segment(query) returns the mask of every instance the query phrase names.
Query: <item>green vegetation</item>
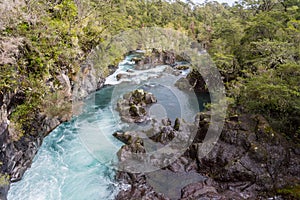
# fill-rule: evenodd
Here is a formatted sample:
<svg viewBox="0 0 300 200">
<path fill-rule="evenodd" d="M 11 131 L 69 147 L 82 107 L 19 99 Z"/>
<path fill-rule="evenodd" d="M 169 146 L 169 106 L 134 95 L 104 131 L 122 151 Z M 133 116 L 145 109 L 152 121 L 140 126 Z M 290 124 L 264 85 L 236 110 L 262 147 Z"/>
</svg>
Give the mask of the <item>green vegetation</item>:
<svg viewBox="0 0 300 200">
<path fill-rule="evenodd" d="M 185 33 L 200 43 L 209 52 L 224 78 L 229 98 L 234 100 L 235 106 L 242 108 L 247 112 L 263 114 L 271 123 L 274 129 L 282 132 L 292 139 L 299 139 L 300 127 L 300 31 L 300 0 L 266 1 L 258 1 L 242 0 L 232 6 L 215 2 L 210 2 L 200 5 L 196 5 L 190 2 L 154 0 L 149 1 L 99 0 L 77 1 L 70 0 L 50 1 L 17 1 L 6 8 L 4 3 L 0 4 L 2 16 L 0 21 L 3 26 L 0 33 L 0 50 L 2 58 L 0 62 L 0 82 L 1 94 L 14 93 L 24 93 L 24 101 L 17 106 L 10 118 L 15 124 L 26 132 L 30 131 L 31 121 L 35 119 L 36 113 L 40 111 L 51 117 L 57 116 L 62 117 L 61 108 L 65 108 L 64 113 L 68 113 L 68 96 L 61 88 L 57 75 L 63 72 L 67 74 L 73 84 L 81 63 L 85 60 L 93 48 L 105 41 L 108 36 L 117 34 L 124 30 L 155 26 L 175 29 Z M 48 80 L 53 80 L 53 89 L 46 85 Z M 108 68 L 96 69 L 104 74 L 108 72 Z"/>
<path fill-rule="evenodd" d="M 9 185 L 9 175 L 5 174 L 0 174 L 0 186 Z"/>
<path fill-rule="evenodd" d="M 299 199 L 300 197 L 300 186 L 298 185 L 294 185 L 296 186 L 287 187 L 282 189 L 278 189 L 277 193 L 278 192 L 280 194 L 282 194 L 288 196 L 292 199 Z"/>
</svg>

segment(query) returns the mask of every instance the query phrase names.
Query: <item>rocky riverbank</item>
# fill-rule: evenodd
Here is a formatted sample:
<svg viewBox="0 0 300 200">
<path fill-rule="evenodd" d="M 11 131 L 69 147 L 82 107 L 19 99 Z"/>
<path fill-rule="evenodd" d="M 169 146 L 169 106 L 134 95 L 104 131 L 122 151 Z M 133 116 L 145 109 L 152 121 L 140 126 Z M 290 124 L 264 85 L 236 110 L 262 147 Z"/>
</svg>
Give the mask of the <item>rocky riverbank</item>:
<svg viewBox="0 0 300 200">
<path fill-rule="evenodd" d="M 290 194 L 295 190 L 299 190 L 300 176 L 300 148 L 272 129 L 264 118 L 259 115 L 251 115 L 243 114 L 227 118 L 219 141 L 207 156 L 202 157 L 200 149 L 209 125 L 210 117 L 209 113 L 202 113 L 197 116 L 194 124 L 186 124 L 182 118 L 172 122 L 168 118 L 161 121 L 152 120 L 152 132 L 137 131 L 133 132 L 120 132 L 113 134 L 125 144 L 118 153 L 119 161 L 126 161 L 131 152 L 145 153 L 150 149 L 160 148 L 170 143 L 175 138 L 179 138 L 177 142 L 188 141 L 187 135 L 194 130 L 196 135 L 192 143 L 182 156 L 177 159 L 164 166 L 159 171 L 143 173 L 118 172 L 116 177 L 119 182 L 130 185 L 129 189 L 120 191 L 116 199 L 245 199 L 264 199 L 268 197 L 274 197 L 291 199 L 298 198 Z M 0 142 L 1 150 L 0 154 L 1 164 L 0 199 L 5 199 L 11 181 L 17 181 L 21 179 L 25 171 L 29 167 L 43 140 L 51 131 L 61 123 L 68 120 L 68 116 L 48 117 L 41 113 L 37 113 L 35 121 L 32 125 L 34 131 L 29 132 L 18 140 L 14 140 L 14 127 L 10 124 L 9 117 L 17 105 L 22 104 L 23 93 L 0 94 L 1 119 L 0 124 Z M 137 90 L 124 96 L 123 101 L 119 102 L 119 109 L 124 121 L 135 123 L 147 120 L 147 104 L 156 103 L 155 97 L 147 92 Z M 78 87 L 73 88 L 68 76 L 61 74 L 59 79 L 66 91 L 76 92 L 78 98 L 82 98 L 103 86 L 104 77 L 97 75 L 92 64 L 86 64 L 81 67 L 82 75 L 78 77 Z M 141 59 L 136 59 L 136 69 L 146 64 L 146 68 L 151 68 L 161 64 L 168 64 L 170 73 L 177 74 L 186 69 L 185 67 L 180 68 L 176 60 L 176 56 L 169 52 L 158 53 L 154 50 L 154 53 Z M 187 77 L 178 82 L 176 86 L 180 89 L 194 90 L 198 92 L 206 92 L 204 82 L 200 77 L 199 73 L 192 71 Z M 162 165 L 166 158 L 153 155 L 153 161 Z"/>
<path fill-rule="evenodd" d="M 273 131 L 266 120 L 261 115 L 253 115 L 241 114 L 237 116 L 227 118 L 219 140 L 209 154 L 203 157 L 200 150 L 201 146 L 209 125 L 210 117 L 209 113 L 200 113 L 197 118 L 198 130 L 192 145 L 188 149 L 181 157 L 171 164 L 155 172 L 137 174 L 126 172 L 118 172 L 117 177 L 119 181 L 130 185 L 129 189 L 121 191 L 118 195 L 116 199 L 264 199 L 276 196 L 279 199 L 296 199 L 292 191 L 299 190 L 300 176 L 300 154 L 299 146 L 293 144 L 280 134 Z M 131 142 L 127 141 L 120 151 L 136 151 L 135 145 L 136 139 Z M 169 137 L 159 137 L 161 141 L 155 142 L 166 143 L 169 141 Z M 199 180 L 191 179 L 190 173 L 194 173 L 201 177 Z M 142 140 L 138 140 L 140 149 L 144 148 Z M 122 153 L 119 153 L 119 159 L 122 159 Z M 164 135 L 164 130 L 159 134 Z M 188 179 L 192 180 L 189 182 L 185 181 Z"/>
<path fill-rule="evenodd" d="M 33 123 L 31 123 L 28 130 L 20 137 L 9 119 L 15 108 L 23 103 L 25 98 L 25 94 L 16 91 L 12 93 L 0 93 L 0 145 L 1 149 L 0 154 L 0 199 L 5 200 L 8 192 L 10 183 L 20 180 L 25 172 L 31 165 L 33 159 L 42 143 L 44 138 L 55 128 L 62 123 L 70 119 L 70 113 L 60 116 L 48 116 L 43 112 L 37 110 L 34 117 Z M 76 78 L 73 77 L 68 77 L 68 72 L 62 71 L 56 77 L 59 82 L 59 84 L 64 91 L 65 98 L 57 99 L 59 104 L 62 101 L 72 101 L 71 97 L 76 100 L 81 99 L 93 92 L 102 88 L 106 78 L 94 68 L 93 62 L 86 62 L 81 65 L 80 73 L 78 73 Z M 164 52 L 159 55 L 164 55 L 164 59 L 156 63 L 166 64 L 167 60 L 175 60 L 174 55 L 169 52 Z M 54 87 L 54 78 L 47 80 L 47 84 L 51 91 L 54 92 L 58 89 Z M 108 66 L 109 74 L 112 74 L 117 68 L 113 65 Z M 145 97 L 148 101 L 155 101 L 155 99 L 147 94 Z M 138 112 L 134 112 L 134 108 L 131 108 L 131 113 L 142 114 Z M 152 62 L 151 68 L 154 64 L 154 61 L 150 61 Z M 76 84 L 74 88 L 74 81 L 76 79 Z M 137 63 L 136 66 L 141 65 L 141 63 Z M 147 56 L 142 59 L 147 60 Z"/>
<path fill-rule="evenodd" d="M 144 173 L 134 173 L 123 171 L 117 172 L 116 179 L 120 182 L 129 185 L 128 189 L 120 191 L 116 199 L 215 199 L 265 199 L 269 198 L 286 199 L 297 199 L 300 187 L 300 150 L 298 145 L 287 139 L 285 135 L 274 131 L 265 118 L 260 115 L 253 115 L 242 113 L 227 117 L 219 140 L 208 155 L 203 156 L 200 151 L 210 123 L 210 113 L 199 113 L 196 118 L 195 125 L 197 133 L 192 143 L 183 155 L 170 164 L 157 171 Z M 190 133 L 177 131 L 185 125 L 178 121 L 173 124 L 169 119 L 165 119 L 161 122 L 152 122 L 153 128 L 145 133 L 141 132 L 120 132 L 113 135 L 125 143 L 118 153 L 119 161 L 123 162 L 133 152 L 147 153 L 150 145 L 160 148 L 169 143 L 177 135 L 183 136 Z M 193 90 L 197 92 L 207 92 L 204 81 L 198 71 L 192 70 L 187 76 L 178 80 L 174 86 L 182 90 Z M 154 54 L 143 60 L 137 59 L 135 64 L 145 67 L 153 67 L 165 60 L 169 66 L 168 70 L 173 74 L 176 69 L 175 57 L 165 52 L 161 54 L 154 51 Z M 166 158 L 158 157 L 162 161 Z"/>
<path fill-rule="evenodd" d="M 21 180 L 24 173 L 31 165 L 33 159 L 42 143 L 44 138 L 55 128 L 62 123 L 70 119 L 71 115 L 69 112 L 61 116 L 48 116 L 41 111 L 36 111 L 34 119 L 22 137 L 16 136 L 19 134 L 9 119 L 17 105 L 21 105 L 24 100 L 25 96 L 23 93 L 16 92 L 16 93 L 0 94 L 0 145 L 1 149 L 0 154 L 0 166 L 1 178 L 5 181 L 0 181 L 0 199 L 5 200 L 9 189 L 10 182 L 13 182 Z M 72 83 L 68 76 L 64 74 L 61 74 L 57 77 L 60 82 L 60 84 L 65 90 L 68 97 L 70 98 L 72 92 L 76 94 L 77 99 L 83 98 L 102 87 L 106 78 L 96 73 L 94 67 L 90 64 L 83 64 L 81 67 L 82 74 L 78 78 L 77 87 L 72 88 Z M 48 84 L 50 88 L 53 87 L 53 83 L 49 80 Z M 61 102 L 66 100 L 63 98 L 57 101 Z"/>
</svg>

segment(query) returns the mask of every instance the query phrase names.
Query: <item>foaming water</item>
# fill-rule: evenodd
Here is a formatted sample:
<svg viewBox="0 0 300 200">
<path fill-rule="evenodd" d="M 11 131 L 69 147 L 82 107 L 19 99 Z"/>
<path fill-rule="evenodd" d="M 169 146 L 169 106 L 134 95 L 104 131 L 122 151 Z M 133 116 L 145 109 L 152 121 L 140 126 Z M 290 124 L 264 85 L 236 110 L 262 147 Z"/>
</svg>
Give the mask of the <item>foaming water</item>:
<svg viewBox="0 0 300 200">
<path fill-rule="evenodd" d="M 78 136 L 77 130 L 74 126 L 74 121 L 63 124 L 53 131 L 49 136 L 45 138 L 44 142 L 35 158 L 31 168 L 27 170 L 22 180 L 22 181 L 12 184 L 8 195 L 8 199 L 15 200 L 57 200 L 61 199 L 65 200 L 98 199 L 113 199 L 114 195 L 117 190 L 114 182 L 113 181 L 113 171 L 109 168 L 99 162 L 86 150 Z"/>
<path fill-rule="evenodd" d="M 165 109 L 165 113 L 155 113 L 156 109 L 151 109 L 154 113 L 150 112 L 153 118 L 160 114 L 164 117 L 169 117 L 174 121 L 176 117 L 181 117 L 191 122 L 198 111 L 198 103 L 197 99 L 193 98 L 193 94 L 183 92 L 174 87 L 175 80 L 181 78 L 163 73 L 165 66 L 161 66 L 148 70 L 134 70 L 129 56 L 124 61 L 120 63 L 119 68 L 116 73 L 107 78 L 105 87 L 99 91 L 90 95 L 84 102 L 83 113 L 68 123 L 63 123 L 46 137 L 36 156 L 30 169 L 27 170 L 22 180 L 11 185 L 8 196 L 8 200 L 103 200 L 113 199 L 123 185 L 118 185 L 114 179 L 115 172 L 112 167 L 117 159 L 116 153 L 123 144 L 116 139 L 111 135 L 116 131 L 128 127 L 128 124 L 121 122 L 118 114 L 115 109 L 117 100 L 124 94 L 134 89 L 141 88 L 153 93 L 158 99 L 158 104 Z M 126 79 L 116 80 L 117 73 L 125 73 L 129 68 L 133 77 Z"/>
</svg>

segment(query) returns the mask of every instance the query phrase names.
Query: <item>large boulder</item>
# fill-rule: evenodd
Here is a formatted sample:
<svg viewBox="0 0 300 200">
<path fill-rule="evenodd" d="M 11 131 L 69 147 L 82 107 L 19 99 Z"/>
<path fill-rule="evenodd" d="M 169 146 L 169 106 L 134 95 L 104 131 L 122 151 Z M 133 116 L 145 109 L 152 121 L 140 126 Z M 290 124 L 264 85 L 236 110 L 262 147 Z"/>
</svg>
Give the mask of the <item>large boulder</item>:
<svg viewBox="0 0 300 200">
<path fill-rule="evenodd" d="M 180 158 L 162 170 L 144 173 L 132 173 L 124 171 L 118 171 L 116 176 L 118 181 L 130 185 L 129 189 L 120 191 L 116 199 L 159 199 L 163 200 L 172 199 L 177 199 L 181 197 L 181 189 L 190 184 L 195 182 L 204 180 L 202 175 L 196 173 L 197 164 L 185 156 Z M 190 124 L 181 119 L 176 119 L 173 125 L 169 119 L 163 119 L 160 123 L 155 120 L 152 121 L 152 127 L 149 129 L 140 131 L 120 132 L 120 131 L 113 134 L 116 138 L 125 143 L 117 153 L 120 164 L 125 163 L 130 159 L 132 159 L 132 153 L 149 153 L 161 148 L 165 145 L 169 145 L 170 148 L 183 148 L 182 144 L 189 142 L 190 134 L 197 127 L 193 124 Z M 165 162 L 168 163 L 173 154 L 169 154 L 166 151 L 165 154 L 152 154 L 149 158 L 149 162 L 155 165 L 163 166 Z M 134 159 L 144 159 L 145 157 L 137 155 L 134 155 Z M 173 144 L 169 144 L 173 139 L 177 141 Z"/>
<path fill-rule="evenodd" d="M 175 66 L 177 61 L 187 61 L 182 57 L 177 55 L 176 56 L 174 52 L 170 51 L 164 51 L 166 50 L 160 51 L 156 49 L 153 49 L 151 53 L 149 55 L 145 55 L 137 57 L 135 57 L 131 60 L 135 62 L 135 69 L 139 70 L 143 70 L 152 68 L 159 65 L 166 65 Z M 186 67 L 183 67 L 179 69 L 181 69 L 185 68 L 186 70 Z"/>
<path fill-rule="evenodd" d="M 193 69 L 191 72 L 190 71 L 186 77 L 184 77 L 180 78 L 175 84 L 176 87 L 181 90 L 192 90 L 196 92 L 207 93 L 208 91 L 205 81 L 202 76 L 197 70 Z"/>
<path fill-rule="evenodd" d="M 148 115 L 147 110 L 147 106 L 149 105 L 157 102 L 157 100 L 153 94 L 145 91 L 141 89 L 138 89 L 124 95 L 123 94 L 123 98 L 118 101 L 117 105 L 117 109 L 119 112 L 122 120 L 129 123 L 140 123 L 145 121 L 150 117 L 146 116 Z"/>
<path fill-rule="evenodd" d="M 197 146 L 192 155 L 198 155 L 197 160 L 199 163 L 199 172 L 208 174 L 212 177 L 219 183 L 219 187 L 221 191 L 236 191 L 242 195 L 245 199 L 262 197 L 265 198 L 278 195 L 277 191 L 283 188 L 294 186 L 300 183 L 300 156 L 295 153 L 292 149 L 297 149 L 297 145 L 293 145 L 287 141 L 285 137 L 274 131 L 263 117 L 259 115 L 241 115 L 227 120 L 221 134 L 219 141 L 207 156 L 203 157 L 200 150 L 196 148 L 201 146 L 201 140 L 203 140 L 203 135 L 207 130 L 209 122 L 209 118 L 203 114 L 199 122 L 198 139 L 194 146 Z"/>
<path fill-rule="evenodd" d="M 299 146 L 290 142 L 282 135 L 274 131 L 263 117 L 259 115 L 252 115 L 242 114 L 233 116 L 226 119 L 224 127 L 219 139 L 210 153 L 205 156 L 202 155 L 201 149 L 208 128 L 210 124 L 210 113 L 200 113 L 196 118 L 196 122 L 198 126 L 197 134 L 192 144 L 185 153 L 176 160 L 158 172 L 145 174 L 134 174 L 127 172 L 117 172 L 117 179 L 132 186 L 127 190 L 122 190 L 116 199 L 121 199 L 126 197 L 130 199 L 147 199 L 150 194 L 153 199 L 236 199 L 265 199 L 275 197 L 281 199 L 294 199 L 299 196 L 300 170 L 300 155 Z M 172 139 L 173 135 L 181 135 L 180 131 L 183 127 L 184 121 L 178 119 L 176 123 L 172 126 L 169 120 L 164 120 L 160 126 L 155 125 L 150 140 L 161 145 L 169 144 Z M 139 142 L 144 148 L 137 146 L 147 152 L 147 140 L 143 139 L 143 143 Z M 183 182 L 187 180 L 193 180 L 188 184 L 179 183 L 174 185 L 178 178 Z M 205 179 L 195 180 L 192 177 L 201 176 Z M 154 156 L 154 159 L 161 160 L 165 159 L 164 157 Z M 164 179 L 164 173 L 168 178 Z M 130 193 L 135 195 L 131 198 Z M 160 174 L 156 180 L 157 174 Z M 193 176 L 189 176 L 190 172 Z"/>
</svg>

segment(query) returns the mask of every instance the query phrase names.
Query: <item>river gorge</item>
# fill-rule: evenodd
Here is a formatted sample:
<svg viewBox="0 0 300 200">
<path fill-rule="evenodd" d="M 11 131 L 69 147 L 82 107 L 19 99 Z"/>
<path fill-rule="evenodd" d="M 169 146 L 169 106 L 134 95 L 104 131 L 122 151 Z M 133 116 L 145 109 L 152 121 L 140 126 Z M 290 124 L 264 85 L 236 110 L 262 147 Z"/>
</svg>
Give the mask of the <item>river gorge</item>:
<svg viewBox="0 0 300 200">
<path fill-rule="evenodd" d="M 204 111 L 204 105 L 211 102 L 211 95 L 205 91 L 204 83 L 187 61 L 177 61 L 173 59 L 172 63 L 165 63 L 173 57 L 169 52 L 158 53 L 154 51 L 155 57 L 147 64 L 143 63 L 149 58 L 140 59 L 141 52 L 132 52 L 126 56 L 115 71 L 105 79 L 103 88 L 88 95 L 79 106 L 74 103 L 73 108 L 74 117 L 69 121 L 62 123 L 45 138 L 31 166 L 25 173 L 21 181 L 12 183 L 8 195 L 8 200 L 29 200 L 33 199 L 44 200 L 71 199 L 69 200 L 93 199 L 97 200 L 102 199 L 158 199 L 162 200 L 179 199 L 253 199 L 257 197 L 283 199 L 279 196 L 273 196 L 272 188 L 281 187 L 287 183 L 295 181 L 299 170 L 298 147 L 289 145 L 284 137 L 272 130 L 267 121 L 261 115 L 237 114 L 229 114 L 226 118 L 222 132 L 218 141 L 213 140 L 213 136 L 207 136 L 212 119 L 210 111 Z M 213 148 L 205 155 L 205 142 L 213 141 Z M 169 58 L 157 63 L 158 58 Z M 143 157 L 145 152 L 149 153 L 150 157 Z M 160 167 L 153 168 L 153 161 Z M 179 153 L 173 150 L 183 148 Z M 149 158 L 150 162 L 143 162 Z M 266 155 L 265 151 L 272 152 Z"/>
<path fill-rule="evenodd" d="M 127 56 L 125 60 L 120 63 L 117 71 L 106 79 L 105 87 L 96 92 L 91 94 L 85 99 L 82 113 L 71 120 L 62 124 L 49 134 L 45 139 L 31 166 L 26 172 L 21 181 L 12 184 L 8 194 L 8 199 L 42 199 L 48 200 L 65 199 L 113 199 L 120 189 L 128 186 L 117 183 L 115 179 L 115 171 L 112 164 L 117 160 L 117 152 L 123 144 L 111 135 L 121 129 L 129 129 L 128 124 L 121 121 L 118 113 L 116 110 L 116 104 L 118 99 L 127 92 L 137 88 L 141 88 L 154 94 L 158 100 L 158 104 L 150 108 L 150 113 L 151 117 L 160 120 L 167 117 L 173 121 L 178 117 L 182 117 L 189 121 L 193 121 L 195 116 L 199 109 L 203 109 L 203 103 L 209 101 L 209 96 L 204 94 L 198 97 L 192 92 L 183 92 L 175 87 L 175 82 L 180 78 L 186 76 L 188 69 L 181 71 L 181 75 L 175 76 L 165 71 L 171 66 L 161 65 L 151 69 L 143 70 L 134 70 L 132 56 Z M 117 74 L 128 74 L 133 77 L 125 79 L 117 80 Z"/>
</svg>

